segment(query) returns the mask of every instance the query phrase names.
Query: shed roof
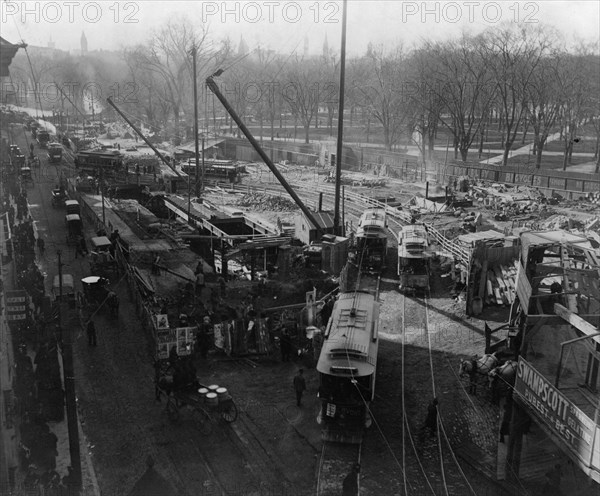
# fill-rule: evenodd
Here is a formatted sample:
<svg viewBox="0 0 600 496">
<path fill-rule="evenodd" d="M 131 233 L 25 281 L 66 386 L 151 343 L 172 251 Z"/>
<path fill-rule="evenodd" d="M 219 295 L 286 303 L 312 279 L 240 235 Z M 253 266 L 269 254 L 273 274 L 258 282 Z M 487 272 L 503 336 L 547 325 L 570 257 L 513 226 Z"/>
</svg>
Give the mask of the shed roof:
<svg viewBox="0 0 600 496">
<path fill-rule="evenodd" d="M 332 229 L 334 226 L 334 216 L 330 212 L 326 212 L 320 211 L 322 212 L 311 212 L 314 218 L 318 225 L 322 229 Z M 304 214 L 302 214 L 308 223 L 312 224 Z M 318 227 L 316 226 L 312 225 L 314 227 Z"/>
</svg>

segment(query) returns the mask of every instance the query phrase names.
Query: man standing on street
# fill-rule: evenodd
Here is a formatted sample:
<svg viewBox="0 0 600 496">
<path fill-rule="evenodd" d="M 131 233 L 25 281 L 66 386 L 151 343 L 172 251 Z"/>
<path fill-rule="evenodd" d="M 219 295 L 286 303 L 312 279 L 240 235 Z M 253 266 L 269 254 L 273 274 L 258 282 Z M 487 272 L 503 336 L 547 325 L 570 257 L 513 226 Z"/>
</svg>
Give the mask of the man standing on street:
<svg viewBox="0 0 600 496">
<path fill-rule="evenodd" d="M 303 393 L 306 389 L 306 384 L 305 379 L 303 375 L 303 369 L 299 369 L 298 374 L 294 377 L 293 384 L 296 394 L 297 405 L 298 407 L 302 406 L 301 401 Z"/>
<path fill-rule="evenodd" d="M 97 346 L 97 340 L 96 329 L 93 321 L 91 319 L 88 323 L 87 327 L 88 345 L 91 346 Z"/>
<path fill-rule="evenodd" d="M 430 404 L 429 404 L 425 421 L 421 429 L 421 439 L 425 431 L 429 431 L 431 437 L 435 439 L 437 433 L 438 413 L 438 400 L 435 396 Z"/>
</svg>

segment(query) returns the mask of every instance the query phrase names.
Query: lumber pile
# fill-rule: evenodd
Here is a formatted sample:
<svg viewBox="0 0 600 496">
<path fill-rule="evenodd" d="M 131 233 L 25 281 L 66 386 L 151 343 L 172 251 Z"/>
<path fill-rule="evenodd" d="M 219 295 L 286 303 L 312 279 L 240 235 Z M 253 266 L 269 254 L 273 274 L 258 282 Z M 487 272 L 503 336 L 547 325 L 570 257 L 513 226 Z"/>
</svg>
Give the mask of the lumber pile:
<svg viewBox="0 0 600 496">
<path fill-rule="evenodd" d="M 485 279 L 485 285 L 484 300 L 487 305 L 511 305 L 514 301 L 516 294 L 516 284 L 518 265 L 518 261 L 515 261 L 514 265 L 502 265 L 489 268 L 486 273 L 482 274 Z"/>
</svg>

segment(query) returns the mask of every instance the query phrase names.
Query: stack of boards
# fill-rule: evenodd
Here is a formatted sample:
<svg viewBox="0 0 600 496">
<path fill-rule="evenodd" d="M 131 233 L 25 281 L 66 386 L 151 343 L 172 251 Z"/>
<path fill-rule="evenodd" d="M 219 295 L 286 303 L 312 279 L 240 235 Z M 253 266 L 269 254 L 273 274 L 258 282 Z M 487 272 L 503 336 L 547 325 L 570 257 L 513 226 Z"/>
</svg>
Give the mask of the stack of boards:
<svg viewBox="0 0 600 496">
<path fill-rule="evenodd" d="M 516 283 L 518 266 L 519 262 L 515 260 L 514 265 L 503 265 L 497 266 L 487 271 L 486 289 L 484 301 L 489 305 L 509 305 L 513 303 L 516 295 Z"/>
</svg>

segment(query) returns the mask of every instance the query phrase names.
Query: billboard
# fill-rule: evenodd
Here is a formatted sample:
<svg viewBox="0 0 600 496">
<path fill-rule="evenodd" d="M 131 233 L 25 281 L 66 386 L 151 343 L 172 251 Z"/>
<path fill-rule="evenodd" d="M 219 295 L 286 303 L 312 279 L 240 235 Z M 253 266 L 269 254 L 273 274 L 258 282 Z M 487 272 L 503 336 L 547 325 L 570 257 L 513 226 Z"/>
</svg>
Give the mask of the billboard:
<svg viewBox="0 0 600 496">
<path fill-rule="evenodd" d="M 7 291 L 5 296 L 6 308 L 6 318 L 9 323 L 17 321 L 24 321 L 27 319 L 28 309 L 28 296 L 26 291 L 22 290 L 17 290 L 15 291 Z"/>
<path fill-rule="evenodd" d="M 515 387 L 515 399 L 546 426 L 556 437 L 562 440 L 564 446 L 586 466 L 591 468 L 600 458 L 599 448 L 600 439 L 595 440 L 597 434 L 596 423 L 591 419 L 556 388 L 552 384 L 548 379 L 523 358 L 519 357 Z"/>
</svg>

